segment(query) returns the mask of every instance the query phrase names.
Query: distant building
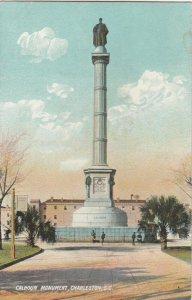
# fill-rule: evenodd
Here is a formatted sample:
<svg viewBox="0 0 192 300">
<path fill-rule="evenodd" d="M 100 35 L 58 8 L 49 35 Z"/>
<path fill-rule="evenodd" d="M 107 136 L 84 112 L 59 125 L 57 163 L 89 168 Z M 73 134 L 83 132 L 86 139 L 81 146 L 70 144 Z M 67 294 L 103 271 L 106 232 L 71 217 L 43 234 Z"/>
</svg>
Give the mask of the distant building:
<svg viewBox="0 0 192 300">
<path fill-rule="evenodd" d="M 41 212 L 41 207 L 42 203 L 41 203 L 40 199 L 34 199 L 30 200 L 30 206 L 34 208 L 39 212 Z"/>
<path fill-rule="evenodd" d="M 41 203 L 39 199 L 30 201 L 30 206 L 34 207 L 40 212 L 41 220 L 44 221 L 51 221 L 52 225 L 59 227 L 62 226 L 70 227 L 72 224 L 73 213 L 79 208 L 83 207 L 85 200 L 79 199 L 56 199 L 52 197 L 46 201 Z M 140 208 L 147 200 L 134 200 L 118 199 L 114 200 L 115 206 L 125 211 L 128 217 L 128 227 L 134 228 L 138 226 L 138 221 L 140 218 Z"/>
<path fill-rule="evenodd" d="M 117 207 L 125 211 L 127 215 L 128 221 L 128 227 L 130 227 L 134 228 L 138 226 L 138 221 L 139 221 L 141 217 L 140 208 L 142 205 L 146 203 L 146 200 L 137 200 L 129 199 L 131 200 L 122 199 L 118 199 L 114 201 L 116 206 Z"/>
<path fill-rule="evenodd" d="M 28 203 L 28 195 L 16 195 L 15 200 L 15 207 L 16 211 L 20 211 L 23 212 L 27 211 Z"/>
<path fill-rule="evenodd" d="M 7 206 L 2 206 L 1 209 L 1 227 L 2 237 L 4 238 L 6 230 L 11 228 L 11 208 L 8 204 Z M 28 203 L 28 196 L 26 195 L 16 195 L 15 200 L 15 213 L 18 211 L 24 212 L 27 211 Z"/>
<path fill-rule="evenodd" d="M 5 231 L 10 228 L 11 222 L 11 208 L 7 205 L 6 207 L 2 206 L 1 209 L 1 228 L 2 236 L 4 239 Z"/>
<path fill-rule="evenodd" d="M 80 208 L 84 205 L 84 200 L 64 199 L 54 199 L 52 196 L 51 198 L 41 204 L 41 210 L 40 208 L 41 214 L 41 219 L 45 221 L 51 221 L 51 223 L 55 226 L 71 226 L 73 214 L 75 210 Z"/>
</svg>

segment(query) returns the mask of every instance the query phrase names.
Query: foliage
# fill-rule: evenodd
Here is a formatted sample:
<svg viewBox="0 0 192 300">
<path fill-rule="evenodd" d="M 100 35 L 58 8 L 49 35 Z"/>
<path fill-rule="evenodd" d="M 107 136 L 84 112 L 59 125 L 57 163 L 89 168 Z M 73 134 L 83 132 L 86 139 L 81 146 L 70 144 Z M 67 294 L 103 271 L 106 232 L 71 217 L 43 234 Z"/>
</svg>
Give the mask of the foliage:
<svg viewBox="0 0 192 300">
<path fill-rule="evenodd" d="M 41 238 L 42 241 L 45 241 L 49 243 L 54 242 L 55 242 L 55 229 L 51 224 L 50 222 L 41 222 L 40 216 L 38 211 L 34 208 L 32 207 L 28 207 L 27 211 L 23 213 L 22 212 L 18 212 L 16 216 L 16 224 L 17 224 L 15 228 L 16 229 L 16 233 L 18 234 L 22 232 L 26 232 L 27 236 L 27 241 L 26 239 L 27 244 L 33 247 L 35 246 L 35 242 L 37 238 Z"/>
<path fill-rule="evenodd" d="M 143 231 L 144 233 L 144 242 L 156 242 L 157 240 L 157 236 L 158 226 L 157 228 L 156 224 L 148 222 L 142 220 L 140 221 L 139 222 L 139 227 L 138 232 Z"/>
<path fill-rule="evenodd" d="M 55 242 L 55 228 L 52 226 L 50 221 L 46 221 L 48 222 L 41 222 L 40 225 L 39 230 L 38 237 L 40 237 L 42 241 L 47 241 L 45 242 L 51 243 Z"/>
<path fill-rule="evenodd" d="M 11 232 L 10 228 L 7 228 L 6 226 L 5 233 L 5 240 L 9 240 L 9 236 Z"/>
<path fill-rule="evenodd" d="M 15 221 L 15 232 L 17 235 L 23 232 L 25 228 L 24 225 L 24 213 L 20 211 L 18 211 L 16 212 Z M 10 225 L 11 227 L 11 224 Z"/>
<path fill-rule="evenodd" d="M 2 249 L 2 245 L 1 222 L 1 209 L 2 203 L 4 199 L 9 193 L 16 183 L 20 183 L 24 178 L 23 169 L 25 158 L 27 148 L 23 144 L 24 134 L 17 135 L 6 132 L 7 133 L 0 134 L 0 250 Z"/>
<path fill-rule="evenodd" d="M 169 231 L 173 234 L 178 234 L 180 238 L 187 238 L 189 233 L 191 219 L 190 215 L 186 210 L 183 204 L 178 202 L 175 196 L 168 196 L 167 198 L 163 196 L 157 197 L 159 196 L 153 196 L 140 208 L 141 212 L 141 220 L 139 223 L 139 227 L 142 228 L 149 226 L 149 224 L 153 224 L 153 227 L 156 228 L 159 233 L 161 242 L 162 248 L 167 248 L 167 238 Z"/>
<path fill-rule="evenodd" d="M 174 182 L 188 197 L 192 199 L 191 191 L 192 185 L 192 155 L 190 154 L 185 157 L 180 166 L 177 170 L 173 170 L 174 176 Z"/>
<path fill-rule="evenodd" d="M 15 184 L 17 181 L 17 183 L 23 181 L 24 177 L 22 172 L 22 168 L 25 160 L 25 156 L 27 148 L 22 145 L 24 135 L 23 134 L 19 135 L 15 135 L 5 134 L 0 136 L 0 204 L 1 206 L 3 200 L 8 193 Z"/>
</svg>

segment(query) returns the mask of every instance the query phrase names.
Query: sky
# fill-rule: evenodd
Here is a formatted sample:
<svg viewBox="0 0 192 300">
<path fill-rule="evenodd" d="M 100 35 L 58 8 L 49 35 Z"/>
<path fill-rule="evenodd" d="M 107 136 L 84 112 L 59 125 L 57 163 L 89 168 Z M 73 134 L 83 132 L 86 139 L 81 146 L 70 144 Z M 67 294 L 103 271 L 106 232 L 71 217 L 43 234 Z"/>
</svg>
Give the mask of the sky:
<svg viewBox="0 0 192 300">
<path fill-rule="evenodd" d="M 190 63 L 192 58 L 189 49 L 186 45 L 186 34 L 191 31 L 190 3 L 82 3 L 59 2 L 55 3 L 17 3 L 0 3 L 0 38 L 1 48 L 0 53 L 1 61 L 0 124 L 2 129 L 18 133 L 23 132 L 27 134 L 30 147 L 27 156 L 26 163 L 29 173 L 22 185 L 17 188 L 17 194 L 28 194 L 30 199 L 40 199 L 44 201 L 51 197 L 60 198 L 81 199 L 85 198 L 85 177 L 82 169 L 92 166 L 93 80 L 94 73 L 91 57 L 94 47 L 92 43 L 92 29 L 101 16 L 109 31 L 106 48 L 110 55 L 110 62 L 107 68 L 108 141 L 108 165 L 117 170 L 115 178 L 114 198 L 129 199 L 131 194 L 139 195 L 142 200 L 154 195 L 175 195 L 183 202 L 189 201 L 188 196 L 174 184 L 174 170 L 178 168 L 183 160 L 191 151 L 191 140 Z"/>
</svg>

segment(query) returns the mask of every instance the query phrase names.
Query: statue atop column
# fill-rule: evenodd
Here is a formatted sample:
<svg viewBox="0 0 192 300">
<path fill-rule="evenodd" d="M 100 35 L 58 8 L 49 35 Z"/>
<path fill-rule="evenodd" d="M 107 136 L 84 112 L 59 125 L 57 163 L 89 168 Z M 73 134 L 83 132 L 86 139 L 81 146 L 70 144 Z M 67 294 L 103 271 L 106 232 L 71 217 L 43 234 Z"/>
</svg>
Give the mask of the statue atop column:
<svg viewBox="0 0 192 300">
<path fill-rule="evenodd" d="M 93 43 L 95 47 L 101 46 L 105 46 L 107 42 L 107 38 L 106 37 L 109 31 L 108 30 L 105 24 L 102 23 L 102 18 L 100 18 L 98 24 L 94 26 L 93 31 Z"/>
</svg>

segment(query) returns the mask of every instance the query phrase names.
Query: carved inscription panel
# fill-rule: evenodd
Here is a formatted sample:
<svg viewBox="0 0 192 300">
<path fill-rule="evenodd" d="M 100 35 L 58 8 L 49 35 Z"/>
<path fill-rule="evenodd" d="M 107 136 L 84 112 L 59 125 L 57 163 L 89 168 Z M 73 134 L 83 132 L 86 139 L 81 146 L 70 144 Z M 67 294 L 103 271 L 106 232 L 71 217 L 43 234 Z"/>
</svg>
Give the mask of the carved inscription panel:
<svg viewBox="0 0 192 300">
<path fill-rule="evenodd" d="M 107 191 L 107 178 L 103 177 L 94 177 L 93 180 L 93 193 L 103 193 Z"/>
</svg>

